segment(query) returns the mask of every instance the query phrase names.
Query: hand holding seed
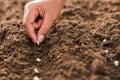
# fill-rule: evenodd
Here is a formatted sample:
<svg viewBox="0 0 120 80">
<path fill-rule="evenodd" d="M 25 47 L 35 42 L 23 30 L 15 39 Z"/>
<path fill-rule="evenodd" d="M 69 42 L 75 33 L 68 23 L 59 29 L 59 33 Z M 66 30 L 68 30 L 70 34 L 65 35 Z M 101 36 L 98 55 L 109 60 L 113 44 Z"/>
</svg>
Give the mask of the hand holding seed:
<svg viewBox="0 0 120 80">
<path fill-rule="evenodd" d="M 49 33 L 49 32 L 52 26 L 52 25 L 56 19 L 57 18 L 59 17 L 60 13 L 61 10 L 63 6 L 64 0 L 36 0 L 32 1 L 26 4 L 25 7 L 23 21 L 23 23 L 27 33 L 28 33 L 28 35 L 32 40 L 33 42 L 38 44 L 39 45 L 42 41 L 43 43 L 44 37 L 45 36 Z M 35 32 L 36 28 L 38 30 L 37 35 Z"/>
</svg>

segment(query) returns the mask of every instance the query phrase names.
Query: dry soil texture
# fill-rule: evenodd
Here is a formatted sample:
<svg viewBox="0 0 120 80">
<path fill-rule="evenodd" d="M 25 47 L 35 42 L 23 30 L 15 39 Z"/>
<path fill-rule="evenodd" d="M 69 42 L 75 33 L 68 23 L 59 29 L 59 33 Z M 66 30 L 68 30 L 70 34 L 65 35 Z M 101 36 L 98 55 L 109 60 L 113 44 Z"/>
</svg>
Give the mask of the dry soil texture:
<svg viewBox="0 0 120 80">
<path fill-rule="evenodd" d="M 26 34 L 25 30 L 23 26 L 22 21 L 24 5 L 28 2 L 30 1 L 26 0 L 0 0 L 0 80 L 33 80 L 33 77 L 36 76 L 40 77 L 40 80 L 120 80 L 120 66 L 116 66 L 114 65 L 114 61 L 116 60 L 120 61 L 120 0 L 66 0 L 66 2 L 62 11 L 62 13 L 60 17 L 54 24 L 49 35 L 46 37 L 45 41 L 38 46 L 31 41 Z M 40 73 L 35 73 L 33 69 L 35 68 L 36 68 L 38 69 Z M 37 62 L 35 58 L 41 58 L 41 62 Z"/>
</svg>

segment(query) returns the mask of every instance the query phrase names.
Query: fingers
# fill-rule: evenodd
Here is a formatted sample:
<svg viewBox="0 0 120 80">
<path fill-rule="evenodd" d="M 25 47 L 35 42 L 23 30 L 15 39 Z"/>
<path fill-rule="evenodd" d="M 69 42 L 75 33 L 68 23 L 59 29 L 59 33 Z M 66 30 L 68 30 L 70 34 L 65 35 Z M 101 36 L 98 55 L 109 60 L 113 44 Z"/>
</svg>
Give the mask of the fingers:
<svg viewBox="0 0 120 80">
<path fill-rule="evenodd" d="M 27 33 L 28 33 L 28 35 L 32 40 L 35 44 L 37 41 L 37 37 L 34 30 L 33 26 L 29 23 L 25 23 L 24 25 Z"/>
<path fill-rule="evenodd" d="M 54 21 L 52 20 L 50 16 L 46 14 L 44 17 L 43 23 L 42 24 L 38 32 L 37 38 L 38 36 L 38 41 L 41 42 L 44 40 L 44 36 L 46 36 L 49 32 L 51 28 Z"/>
<path fill-rule="evenodd" d="M 31 9 L 27 10 L 24 14 L 24 16 L 23 23 L 25 28 L 29 36 L 33 41 L 35 44 L 37 41 L 37 37 L 34 30 L 33 24 L 36 17 L 36 13 L 37 14 L 34 10 L 29 10 Z"/>
<path fill-rule="evenodd" d="M 43 21 L 41 18 L 38 22 L 32 24 L 35 30 L 36 28 L 36 30 L 39 29 Z"/>
<path fill-rule="evenodd" d="M 26 10 L 24 14 L 24 19 L 23 20 L 24 22 L 28 22 L 32 24 L 33 22 L 34 24 L 34 21 L 38 15 L 38 11 L 37 13 L 36 9 L 35 9 L 29 8 L 31 9 Z"/>
</svg>

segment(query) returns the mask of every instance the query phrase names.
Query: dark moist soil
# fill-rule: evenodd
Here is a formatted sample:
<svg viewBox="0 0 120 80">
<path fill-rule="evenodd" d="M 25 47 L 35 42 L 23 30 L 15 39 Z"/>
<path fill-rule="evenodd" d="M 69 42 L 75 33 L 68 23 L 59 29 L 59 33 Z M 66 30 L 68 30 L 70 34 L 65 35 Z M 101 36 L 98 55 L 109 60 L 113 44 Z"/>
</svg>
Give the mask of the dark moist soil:
<svg viewBox="0 0 120 80">
<path fill-rule="evenodd" d="M 38 46 L 31 41 L 26 34 L 25 30 L 22 23 L 23 11 L 24 5 L 28 2 L 30 1 L 26 0 L 0 0 L 0 80 L 33 80 L 33 77 L 36 76 L 40 77 L 40 80 L 120 80 L 120 66 L 116 67 L 114 64 L 115 59 L 116 60 L 120 61 L 120 0 L 66 0 L 66 2 L 64 8 L 60 17 L 55 23 L 52 28 L 50 34 L 46 37 L 45 41 Z M 33 69 L 36 68 L 41 72 L 39 73 L 35 73 Z M 35 58 L 41 58 L 41 62 L 37 62 Z M 107 41 L 105 42 L 102 41 L 106 39 Z"/>
</svg>

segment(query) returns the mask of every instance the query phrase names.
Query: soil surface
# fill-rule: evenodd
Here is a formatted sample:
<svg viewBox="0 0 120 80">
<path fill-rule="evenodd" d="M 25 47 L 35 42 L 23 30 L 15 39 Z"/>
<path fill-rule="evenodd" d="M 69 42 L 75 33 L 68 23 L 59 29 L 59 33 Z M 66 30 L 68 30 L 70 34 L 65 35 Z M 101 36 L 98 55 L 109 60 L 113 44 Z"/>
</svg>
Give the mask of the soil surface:
<svg viewBox="0 0 120 80">
<path fill-rule="evenodd" d="M 31 41 L 28 37 L 23 26 L 22 20 L 24 7 L 25 4 L 31 0 L 0 0 L 0 80 L 33 80 L 33 76 L 37 76 L 41 79 L 39 80 L 120 80 L 120 66 L 116 66 L 114 65 L 114 61 L 120 61 L 120 0 L 66 0 L 66 2 L 64 8 L 60 17 L 54 24 L 49 35 L 46 37 L 45 41 L 38 46 Z M 40 57 L 41 61 L 37 63 L 36 58 Z M 34 68 L 37 68 L 39 71 L 39 73 L 35 73 Z"/>
</svg>

